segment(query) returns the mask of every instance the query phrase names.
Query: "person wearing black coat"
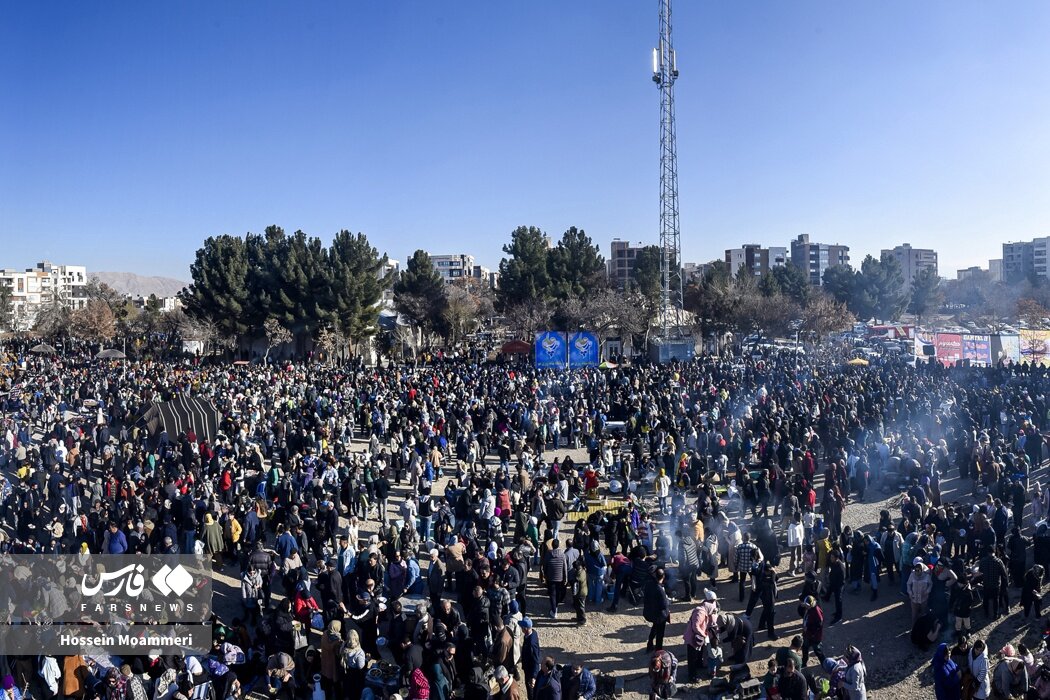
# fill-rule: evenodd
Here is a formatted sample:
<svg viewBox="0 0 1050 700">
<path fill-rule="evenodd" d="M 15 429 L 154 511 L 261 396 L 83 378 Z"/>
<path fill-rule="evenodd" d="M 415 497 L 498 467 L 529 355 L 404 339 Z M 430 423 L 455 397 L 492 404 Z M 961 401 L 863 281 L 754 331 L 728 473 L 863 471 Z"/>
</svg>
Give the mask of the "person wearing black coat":
<svg viewBox="0 0 1050 700">
<path fill-rule="evenodd" d="M 334 557 L 328 560 L 326 564 L 326 570 L 317 577 L 316 588 L 320 595 L 327 620 L 340 618 L 347 610 L 343 587 L 343 579 L 336 567 L 336 561 Z"/>
<path fill-rule="evenodd" d="M 956 593 L 953 604 L 953 613 L 955 617 L 955 623 L 956 631 L 960 637 L 969 635 L 970 631 L 970 619 L 975 599 L 975 594 L 969 582 L 968 578 L 961 578 L 961 585 Z"/>
<path fill-rule="evenodd" d="M 775 603 L 777 595 L 777 575 L 771 563 L 767 560 L 761 564 L 755 580 L 755 588 L 752 593 L 745 613 L 749 618 L 757 602 L 761 601 L 763 609 L 758 625 L 759 629 L 766 629 L 771 640 L 778 639 L 774 629 Z"/>
<path fill-rule="evenodd" d="M 1044 571 L 1044 583 L 1047 582 L 1048 572 L 1050 572 L 1050 532 L 1045 523 L 1039 526 L 1033 541 L 1034 559 L 1034 563 L 1042 566 Z"/>
<path fill-rule="evenodd" d="M 834 598 L 835 606 L 835 612 L 832 620 L 828 625 L 833 625 L 840 621 L 843 616 L 842 603 L 842 596 L 846 578 L 846 571 L 845 566 L 841 560 L 841 555 L 837 550 L 833 550 L 829 556 L 829 596 Z"/>
<path fill-rule="evenodd" d="M 720 628 L 723 635 L 723 641 L 731 644 L 732 654 L 729 661 L 733 664 L 742 664 L 750 662 L 754 644 L 754 637 L 753 628 L 750 620 L 738 615 L 725 615 L 723 623 L 720 615 Z"/>
<path fill-rule="evenodd" d="M 771 562 L 773 566 L 779 565 L 780 559 L 779 543 L 775 534 L 772 529 L 772 521 L 769 519 L 764 519 L 756 521 L 753 535 L 753 540 L 761 552 L 763 560 Z"/>
<path fill-rule="evenodd" d="M 644 590 L 643 609 L 643 615 L 645 620 L 651 623 L 652 627 L 648 639 L 646 651 L 650 653 L 655 649 L 662 650 L 665 629 L 670 617 L 669 600 L 664 588 L 665 574 L 663 569 L 657 569 L 654 578 L 647 583 Z"/>
<path fill-rule="evenodd" d="M 1041 617 L 1042 603 L 1041 589 L 1044 572 L 1042 566 L 1036 564 L 1026 573 L 1023 580 L 1021 600 L 1025 619 L 1027 619 L 1031 610 L 1034 605 L 1035 617 L 1037 621 Z"/>
<path fill-rule="evenodd" d="M 1028 547 L 1030 540 L 1022 535 L 1019 527 L 1015 525 L 1006 541 L 1006 549 L 1012 587 L 1021 587 L 1025 574 Z"/>
<path fill-rule="evenodd" d="M 806 678 L 799 670 L 795 668 L 795 659 L 789 658 L 779 673 L 776 682 L 776 686 L 782 700 L 803 700 L 809 697 L 809 690 Z"/>
</svg>

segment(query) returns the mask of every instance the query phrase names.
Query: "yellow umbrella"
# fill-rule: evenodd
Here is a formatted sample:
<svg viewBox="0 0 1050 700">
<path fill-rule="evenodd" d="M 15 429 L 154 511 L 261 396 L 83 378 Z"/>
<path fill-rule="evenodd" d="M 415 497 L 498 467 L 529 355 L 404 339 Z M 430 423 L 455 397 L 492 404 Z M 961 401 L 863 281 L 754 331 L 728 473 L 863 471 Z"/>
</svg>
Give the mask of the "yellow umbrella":
<svg viewBox="0 0 1050 700">
<path fill-rule="evenodd" d="M 857 366 L 869 366 L 869 361 L 865 359 L 861 358 L 854 358 L 847 362 L 848 365 Z"/>
</svg>

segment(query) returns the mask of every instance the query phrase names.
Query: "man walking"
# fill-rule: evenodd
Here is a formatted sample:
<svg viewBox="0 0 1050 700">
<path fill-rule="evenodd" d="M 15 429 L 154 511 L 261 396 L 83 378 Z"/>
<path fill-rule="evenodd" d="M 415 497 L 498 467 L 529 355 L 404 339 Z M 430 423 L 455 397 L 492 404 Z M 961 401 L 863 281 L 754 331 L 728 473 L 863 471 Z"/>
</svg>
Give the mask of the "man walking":
<svg viewBox="0 0 1050 700">
<path fill-rule="evenodd" d="M 777 596 L 777 574 L 769 562 L 765 561 L 760 566 L 756 576 L 755 588 L 751 595 L 745 614 L 750 617 L 757 602 L 761 601 L 763 608 L 757 629 L 766 629 L 770 640 L 775 640 L 779 637 L 775 634 L 775 600 Z"/>
<path fill-rule="evenodd" d="M 586 623 L 586 600 L 588 593 L 588 580 L 583 558 L 579 556 L 573 563 L 571 573 L 571 579 L 573 598 L 573 606 L 576 613 L 576 620 L 577 624 L 581 625 Z"/>
<path fill-rule="evenodd" d="M 373 486 L 377 502 L 379 519 L 383 527 L 387 527 L 389 523 L 387 515 L 388 507 L 388 499 L 391 486 L 383 470 L 375 480 Z"/>
<path fill-rule="evenodd" d="M 741 543 L 736 546 L 736 565 L 731 582 L 738 582 L 739 599 L 742 603 L 745 598 L 745 583 L 750 575 L 755 564 L 761 562 L 762 558 L 761 552 L 755 544 L 751 542 L 751 534 L 748 532 L 743 534 Z"/>
<path fill-rule="evenodd" d="M 663 568 L 657 568 L 652 579 L 648 582 L 644 591 L 643 610 L 645 620 L 651 623 L 652 627 L 647 642 L 646 652 L 650 653 L 655 649 L 662 650 L 665 627 L 670 618 L 669 599 L 664 589 L 665 575 Z"/>
<path fill-rule="evenodd" d="M 524 618 L 518 623 L 524 632 L 522 640 L 521 653 L 522 669 L 528 698 L 530 700 L 534 697 L 536 682 L 540 672 L 541 660 L 541 652 L 537 635 L 533 628 L 532 619 Z"/>
<path fill-rule="evenodd" d="M 560 549 L 558 538 L 553 538 L 550 543 L 550 548 L 545 557 L 543 565 L 544 569 L 543 573 L 546 581 L 550 605 L 549 615 L 552 620 L 556 618 L 558 605 L 564 599 L 568 574 L 564 551 Z"/>
<path fill-rule="evenodd" d="M 834 598 L 835 606 L 835 612 L 830 625 L 834 625 L 841 620 L 843 615 L 842 604 L 842 595 L 846 577 L 846 571 L 845 566 L 841 559 L 841 555 L 838 550 L 832 550 L 829 557 L 829 587 L 830 595 Z"/>
<path fill-rule="evenodd" d="M 427 574 L 427 587 L 432 609 L 437 610 L 443 596 L 445 589 L 445 584 L 446 570 L 445 565 L 440 559 L 440 554 L 438 548 L 433 548 L 429 550 L 430 565 Z"/>
</svg>

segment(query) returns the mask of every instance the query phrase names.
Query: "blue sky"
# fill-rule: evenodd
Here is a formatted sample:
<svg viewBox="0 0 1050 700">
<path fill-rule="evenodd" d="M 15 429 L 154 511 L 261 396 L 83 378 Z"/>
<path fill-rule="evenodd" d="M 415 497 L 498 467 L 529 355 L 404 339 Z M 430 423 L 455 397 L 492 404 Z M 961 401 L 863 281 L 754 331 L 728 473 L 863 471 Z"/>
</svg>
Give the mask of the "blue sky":
<svg viewBox="0 0 1050 700">
<path fill-rule="evenodd" d="M 493 268 L 513 227 L 536 224 L 556 238 L 571 225 L 582 227 L 607 251 L 612 237 L 655 243 L 658 229 L 658 95 L 648 72 L 658 29 L 656 0 L 279 3 L 275 2 L 22 2 L 4 4 L 0 29 L 0 266 L 26 267 L 41 259 L 186 279 L 195 249 L 208 235 L 260 231 L 271 222 L 327 239 L 341 227 L 365 232 L 378 248 L 401 260 L 419 246 L 436 253 L 469 252 Z M 1043 2 L 678 2 L 673 16 L 681 77 L 676 86 L 683 255 L 689 261 L 709 260 L 744 242 L 784 245 L 797 234 L 851 245 L 854 259 L 904 241 L 940 251 L 942 276 L 1001 255 L 1001 242 L 1050 234 L 1050 4 Z"/>
</svg>

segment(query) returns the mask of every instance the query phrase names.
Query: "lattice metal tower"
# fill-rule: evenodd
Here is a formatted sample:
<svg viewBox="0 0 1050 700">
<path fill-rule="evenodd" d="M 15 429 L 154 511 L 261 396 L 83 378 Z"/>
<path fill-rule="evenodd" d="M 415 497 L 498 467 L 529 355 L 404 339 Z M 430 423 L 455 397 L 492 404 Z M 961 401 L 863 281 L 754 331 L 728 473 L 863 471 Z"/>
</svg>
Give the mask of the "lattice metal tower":
<svg viewBox="0 0 1050 700">
<path fill-rule="evenodd" d="M 662 296 L 661 313 L 663 337 L 666 341 L 670 335 L 669 325 L 673 317 L 676 334 L 680 323 L 678 311 L 682 308 L 683 294 L 681 273 L 675 270 L 681 266 L 681 250 L 678 201 L 677 158 L 673 86 L 678 76 L 678 72 L 672 40 L 671 0 L 660 0 L 660 37 L 658 47 L 653 50 L 653 79 L 661 93 L 660 142 L 660 231 Z"/>
</svg>

